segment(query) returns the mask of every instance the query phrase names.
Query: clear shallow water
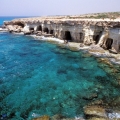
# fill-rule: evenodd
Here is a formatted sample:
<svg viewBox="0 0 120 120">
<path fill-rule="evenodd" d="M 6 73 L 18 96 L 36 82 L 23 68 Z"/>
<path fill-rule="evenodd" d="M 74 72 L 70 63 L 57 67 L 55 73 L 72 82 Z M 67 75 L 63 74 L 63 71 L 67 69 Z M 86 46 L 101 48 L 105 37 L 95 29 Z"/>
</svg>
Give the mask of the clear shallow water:
<svg viewBox="0 0 120 120">
<path fill-rule="evenodd" d="M 120 96 L 120 89 L 115 87 L 113 84 L 114 78 L 108 74 L 102 69 L 99 66 L 99 65 L 94 57 L 85 57 L 85 53 L 81 52 L 73 52 L 69 50 L 61 48 L 55 45 L 46 42 L 40 41 L 35 40 L 31 37 L 19 35 L 15 35 L 7 33 L 0 33 L 0 93 L 1 91 L 0 98 L 0 110 L 2 116 L 8 116 L 11 120 L 31 119 L 35 116 L 44 115 L 46 114 L 51 116 L 57 114 L 61 114 L 70 117 L 78 116 L 83 114 L 83 107 L 87 104 L 91 102 L 92 100 L 86 100 L 85 97 L 94 94 L 99 95 L 95 98 L 93 100 L 102 99 L 107 99 L 109 102 L 113 97 Z"/>
</svg>

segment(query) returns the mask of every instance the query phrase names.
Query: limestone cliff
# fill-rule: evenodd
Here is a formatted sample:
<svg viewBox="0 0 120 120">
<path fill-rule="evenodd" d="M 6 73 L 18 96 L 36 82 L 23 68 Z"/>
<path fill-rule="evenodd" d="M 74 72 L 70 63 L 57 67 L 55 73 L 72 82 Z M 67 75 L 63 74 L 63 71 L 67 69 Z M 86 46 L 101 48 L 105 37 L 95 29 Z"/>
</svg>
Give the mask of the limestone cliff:
<svg viewBox="0 0 120 120">
<path fill-rule="evenodd" d="M 29 18 L 25 18 L 17 19 L 10 21 L 5 21 L 4 24 L 9 31 L 12 32 L 24 32 L 24 34 L 30 34 L 43 35 L 47 35 L 47 36 L 51 35 L 60 39 L 65 39 L 71 41 L 80 43 L 84 43 L 86 45 L 96 44 L 110 51 L 111 52 L 117 53 L 120 52 L 120 19 L 85 19 L 77 18 L 75 19 L 71 17 L 61 16 L 57 16 L 53 17 L 43 17 Z"/>
</svg>

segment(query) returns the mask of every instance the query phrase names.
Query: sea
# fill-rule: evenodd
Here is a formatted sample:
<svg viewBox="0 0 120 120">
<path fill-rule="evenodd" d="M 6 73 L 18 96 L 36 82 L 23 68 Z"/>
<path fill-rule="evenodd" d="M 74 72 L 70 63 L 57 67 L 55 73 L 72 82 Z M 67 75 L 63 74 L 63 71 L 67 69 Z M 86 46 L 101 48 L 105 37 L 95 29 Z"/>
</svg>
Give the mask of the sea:
<svg viewBox="0 0 120 120">
<path fill-rule="evenodd" d="M 111 65 L 111 66 L 100 61 L 101 58 L 97 58 L 89 54 L 85 51 L 80 51 L 78 52 L 72 51 L 66 48 L 61 47 L 58 45 L 47 42 L 43 40 L 38 40 L 30 36 L 26 36 L 17 34 L 13 34 L 6 32 L 0 32 L 0 115 L 1 119 L 6 120 L 30 120 L 33 118 L 45 115 L 54 116 L 52 115 L 60 114 L 69 118 L 74 118 L 77 116 L 84 117 L 84 107 L 94 101 L 101 100 L 105 101 L 110 103 L 111 100 L 120 96 L 120 88 L 118 84 L 117 85 L 117 80 L 116 75 L 120 74 L 120 67 L 117 65 Z M 2 25 L 3 21 L 15 19 L 19 17 L 0 17 L 0 24 Z M 117 72 L 113 72 L 115 69 Z"/>
</svg>

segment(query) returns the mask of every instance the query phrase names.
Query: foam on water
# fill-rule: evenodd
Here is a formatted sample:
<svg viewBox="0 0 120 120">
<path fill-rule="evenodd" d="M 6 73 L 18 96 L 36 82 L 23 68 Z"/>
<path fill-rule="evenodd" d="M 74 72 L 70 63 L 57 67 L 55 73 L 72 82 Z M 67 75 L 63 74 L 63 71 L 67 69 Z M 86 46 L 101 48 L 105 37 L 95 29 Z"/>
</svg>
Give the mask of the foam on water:
<svg viewBox="0 0 120 120">
<path fill-rule="evenodd" d="M 0 107 L 1 115 L 5 115 L 12 119 L 29 119 L 46 114 L 51 116 L 56 114 L 60 114 L 64 115 L 68 117 L 81 116 L 83 113 L 83 107 L 92 101 L 84 99 L 86 96 L 90 96 L 92 94 L 98 94 L 97 98 L 92 99 L 94 100 L 101 99 L 105 99 L 109 100 L 120 95 L 119 91 L 119 87 L 115 87 L 113 83 L 114 77 L 105 72 L 102 68 L 100 68 L 96 60 L 96 58 L 92 57 L 86 57 L 84 52 L 73 52 L 69 50 L 61 48 L 53 44 L 48 43 L 43 41 L 37 41 L 33 38 L 28 36 L 18 35 L 6 33 L 2 33 L 0 36 L 0 80 L 0 92 L 1 90 L 0 99 Z"/>
</svg>

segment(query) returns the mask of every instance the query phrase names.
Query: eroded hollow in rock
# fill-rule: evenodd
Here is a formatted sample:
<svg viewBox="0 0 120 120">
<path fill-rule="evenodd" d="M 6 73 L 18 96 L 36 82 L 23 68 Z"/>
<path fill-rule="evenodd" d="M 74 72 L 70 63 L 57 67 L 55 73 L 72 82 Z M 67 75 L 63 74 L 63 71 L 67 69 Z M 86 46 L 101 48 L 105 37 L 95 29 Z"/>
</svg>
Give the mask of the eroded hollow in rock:
<svg viewBox="0 0 120 120">
<path fill-rule="evenodd" d="M 54 32 L 54 30 L 50 30 L 50 34 L 53 34 Z"/>
<path fill-rule="evenodd" d="M 102 34 L 102 31 L 99 31 L 101 32 L 97 35 L 95 35 L 94 34 L 93 39 L 95 42 L 96 45 L 99 41 Z"/>
<path fill-rule="evenodd" d="M 107 39 L 105 45 L 106 43 L 106 48 L 107 50 L 112 48 L 113 39 L 109 38 Z"/>
<path fill-rule="evenodd" d="M 70 31 L 65 31 L 65 38 L 64 36 L 65 40 L 69 40 L 72 41 L 72 39 Z"/>
<path fill-rule="evenodd" d="M 84 37 L 82 32 L 78 33 L 80 34 L 80 41 L 82 44 Z"/>
<path fill-rule="evenodd" d="M 49 32 L 48 28 L 46 27 L 42 30 L 48 34 Z"/>
<path fill-rule="evenodd" d="M 29 28 L 29 30 L 34 30 L 34 28 Z"/>
<path fill-rule="evenodd" d="M 15 24 L 22 27 L 23 29 L 25 25 L 23 23 L 19 22 L 15 23 Z"/>
<path fill-rule="evenodd" d="M 37 31 L 42 31 L 42 26 L 40 24 L 37 28 Z"/>
<path fill-rule="evenodd" d="M 118 50 L 120 53 L 120 44 L 119 46 L 119 50 Z"/>
</svg>

